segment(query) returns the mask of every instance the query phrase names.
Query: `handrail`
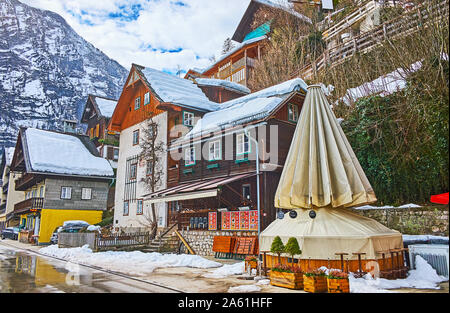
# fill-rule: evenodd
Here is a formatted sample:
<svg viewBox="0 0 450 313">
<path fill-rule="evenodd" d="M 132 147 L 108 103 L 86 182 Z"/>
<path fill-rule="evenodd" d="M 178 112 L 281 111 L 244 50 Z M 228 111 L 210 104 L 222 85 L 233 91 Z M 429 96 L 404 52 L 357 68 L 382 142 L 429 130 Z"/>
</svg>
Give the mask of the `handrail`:
<svg viewBox="0 0 450 313">
<path fill-rule="evenodd" d="M 196 253 L 194 251 L 183 237 L 178 231 L 179 230 L 175 230 L 175 232 L 176 234 L 186 247 L 191 254 L 195 255 Z"/>
</svg>

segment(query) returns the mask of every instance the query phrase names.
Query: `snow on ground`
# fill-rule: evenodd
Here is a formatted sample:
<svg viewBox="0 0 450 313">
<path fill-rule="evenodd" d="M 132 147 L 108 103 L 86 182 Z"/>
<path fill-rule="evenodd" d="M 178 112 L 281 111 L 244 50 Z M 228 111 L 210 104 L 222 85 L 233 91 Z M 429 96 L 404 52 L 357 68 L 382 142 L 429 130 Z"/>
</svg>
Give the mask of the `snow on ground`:
<svg viewBox="0 0 450 313">
<path fill-rule="evenodd" d="M 255 285 L 239 285 L 241 286 L 231 287 L 228 289 L 228 293 L 238 293 L 253 292 L 257 292 L 261 291 L 261 288 Z"/>
<path fill-rule="evenodd" d="M 226 264 L 221 267 L 216 269 L 211 272 L 205 274 L 202 276 L 209 278 L 222 278 L 233 275 L 239 275 L 244 273 L 245 271 L 245 262 L 237 262 L 239 263 L 231 264 Z"/>
<path fill-rule="evenodd" d="M 448 243 L 449 237 L 440 236 L 428 235 L 409 235 L 403 234 L 403 240 L 404 242 L 417 241 L 429 241 L 434 240 L 434 241 L 438 240 L 447 241 Z"/>
<path fill-rule="evenodd" d="M 407 288 L 424 289 L 439 289 L 438 283 L 449 280 L 444 277 L 437 274 L 435 269 L 432 268 L 421 256 L 417 255 L 416 258 L 416 269 L 409 271 L 407 278 L 403 279 L 390 280 L 381 278 L 377 278 L 375 279 L 369 274 L 362 278 L 354 278 L 352 274 L 349 275 L 350 289 L 350 293 L 369 293 L 390 292 L 389 289 Z"/>
<path fill-rule="evenodd" d="M 119 251 L 113 251 L 99 252 L 95 253 L 86 245 L 82 247 L 74 248 L 60 248 L 56 245 L 40 248 L 39 252 L 43 254 L 64 259 L 70 261 L 87 265 L 96 266 L 130 275 L 143 276 L 152 272 L 158 268 L 178 267 L 209 268 L 219 267 L 223 264 L 217 262 L 211 261 L 197 255 L 175 254 L 146 253 L 138 251 L 127 252 Z"/>
</svg>

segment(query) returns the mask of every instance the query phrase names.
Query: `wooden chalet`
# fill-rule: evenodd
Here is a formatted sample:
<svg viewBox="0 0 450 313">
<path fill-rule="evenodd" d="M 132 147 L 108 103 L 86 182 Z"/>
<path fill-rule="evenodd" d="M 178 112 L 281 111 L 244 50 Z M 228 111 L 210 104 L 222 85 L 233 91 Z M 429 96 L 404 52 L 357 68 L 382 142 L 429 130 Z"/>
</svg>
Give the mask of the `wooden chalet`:
<svg viewBox="0 0 450 313">
<path fill-rule="evenodd" d="M 109 130 L 120 132 L 120 151 L 118 163 L 116 187 L 114 227 L 145 227 L 143 195 L 148 193 L 148 188 L 142 180 L 148 175 L 153 175 L 149 172 L 150 164 L 138 158 L 142 151 L 140 144 L 150 119 L 158 125 L 158 135 L 157 142 L 166 147 L 169 143 L 186 134 L 204 114 L 217 110 L 221 106 L 216 102 L 234 99 L 250 92 L 232 83 L 225 86 L 219 82 L 204 81 L 202 84 L 172 75 L 144 66 L 133 64 L 126 82 L 108 126 Z M 178 164 L 167 157 L 167 153 L 163 153 L 159 158 L 163 173 L 160 184 L 156 189 L 163 189 L 178 182 L 178 171 L 170 170 Z M 159 226 L 163 227 L 166 222 L 166 204 L 161 204 L 157 206 Z"/>
<path fill-rule="evenodd" d="M 270 20 L 264 21 L 257 28 L 252 28 L 252 24 L 254 20 L 256 12 L 264 7 L 284 10 L 289 13 L 310 24 L 311 20 L 303 15 L 295 11 L 291 4 L 281 5 L 274 0 L 251 0 L 233 35 L 232 39 L 239 44 L 221 57 L 207 68 L 202 70 L 198 69 L 192 69 L 187 72 L 185 76 L 186 79 L 207 78 L 219 79 L 237 83 L 248 86 L 248 79 L 254 67 L 256 61 L 259 61 L 264 54 L 264 46 L 270 32 Z"/>
<path fill-rule="evenodd" d="M 18 221 L 22 231 L 19 239 L 23 238 L 25 242 L 49 243 L 52 233 L 67 220 L 82 220 L 92 224 L 102 221 L 102 213 L 106 209 L 109 186 L 114 177 L 113 169 L 108 161 L 100 157 L 95 146 L 88 136 L 71 133 L 64 133 L 33 128 L 20 128 L 11 165 L 11 171 L 21 173 L 20 177 L 13 182 L 15 190 L 22 193 L 24 200 L 14 203 L 13 219 Z"/>
<path fill-rule="evenodd" d="M 99 151 L 100 155 L 110 161 L 111 165 L 116 169 L 119 153 L 119 133 L 107 129 L 108 124 L 117 103 L 117 100 L 94 95 L 89 94 L 82 114 L 81 123 L 87 124 L 86 135 L 88 135 Z"/>
<path fill-rule="evenodd" d="M 174 179 L 168 188 L 146 195 L 143 200 L 149 203 L 169 203 L 168 225 L 178 224 L 179 229 L 222 231 L 257 231 L 257 207 L 256 145 L 249 137 L 259 141 L 261 230 L 275 219 L 274 195 L 289 148 L 306 92 L 307 85 L 300 79 L 296 79 L 232 100 L 222 103 L 220 109 L 205 114 L 187 134 L 169 144 L 169 176 Z M 249 131 L 246 135 L 244 128 Z"/>
</svg>

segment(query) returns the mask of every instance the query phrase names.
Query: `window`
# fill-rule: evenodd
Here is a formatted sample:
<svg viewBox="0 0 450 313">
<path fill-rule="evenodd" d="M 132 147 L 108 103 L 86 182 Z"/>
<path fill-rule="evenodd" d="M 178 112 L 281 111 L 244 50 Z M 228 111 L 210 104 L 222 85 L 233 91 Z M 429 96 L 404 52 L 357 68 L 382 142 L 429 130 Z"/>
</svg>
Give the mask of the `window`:
<svg viewBox="0 0 450 313">
<path fill-rule="evenodd" d="M 60 198 L 63 199 L 71 199 L 71 197 L 72 187 L 61 187 L 61 194 Z"/>
<path fill-rule="evenodd" d="M 130 179 L 132 180 L 136 179 L 137 171 L 137 163 L 134 163 L 130 165 Z"/>
<path fill-rule="evenodd" d="M 153 162 L 151 161 L 147 161 L 146 170 L 146 175 L 152 175 L 153 173 Z"/>
<path fill-rule="evenodd" d="M 44 188 L 46 187 L 42 186 L 41 185 L 39 193 L 39 197 L 42 198 L 44 197 Z"/>
<path fill-rule="evenodd" d="M 188 126 L 193 126 L 194 122 L 194 114 L 190 112 L 183 112 L 183 125 Z"/>
<path fill-rule="evenodd" d="M 128 201 L 124 201 L 123 214 L 125 216 L 129 214 L 129 203 Z"/>
<path fill-rule="evenodd" d="M 140 108 L 141 98 L 142 97 L 137 97 L 135 100 L 134 110 L 138 110 Z"/>
<path fill-rule="evenodd" d="M 146 94 L 145 92 L 144 99 L 144 106 L 150 103 L 150 94 L 148 91 Z"/>
<path fill-rule="evenodd" d="M 195 148 L 193 147 L 189 147 L 191 148 L 186 148 L 185 153 L 185 166 L 190 166 L 195 164 Z"/>
<path fill-rule="evenodd" d="M 133 145 L 135 145 L 139 144 L 139 130 L 135 130 L 134 132 L 133 130 Z"/>
<path fill-rule="evenodd" d="M 210 161 L 219 160 L 221 159 L 220 142 L 221 144 L 220 140 L 216 140 L 218 141 L 210 142 L 209 145 L 209 159 Z"/>
<path fill-rule="evenodd" d="M 113 152 L 113 160 L 118 160 L 119 156 L 119 149 L 115 148 Z"/>
<path fill-rule="evenodd" d="M 143 200 L 141 199 L 139 200 L 137 200 L 137 210 L 136 214 L 140 215 L 143 214 Z"/>
<path fill-rule="evenodd" d="M 297 122 L 298 120 L 298 106 L 293 104 L 289 104 L 288 107 L 288 120 L 292 122 Z"/>
<path fill-rule="evenodd" d="M 246 185 L 242 185 L 242 195 L 245 200 L 250 200 L 251 194 L 251 188 L 249 184 L 244 184 Z"/>
<path fill-rule="evenodd" d="M 248 154 L 250 151 L 250 147 L 249 138 L 244 134 L 238 134 L 236 137 L 236 154 L 239 155 Z"/>
<path fill-rule="evenodd" d="M 90 188 L 82 188 L 82 192 L 81 197 L 82 200 L 91 200 L 92 198 L 92 189 Z"/>
</svg>

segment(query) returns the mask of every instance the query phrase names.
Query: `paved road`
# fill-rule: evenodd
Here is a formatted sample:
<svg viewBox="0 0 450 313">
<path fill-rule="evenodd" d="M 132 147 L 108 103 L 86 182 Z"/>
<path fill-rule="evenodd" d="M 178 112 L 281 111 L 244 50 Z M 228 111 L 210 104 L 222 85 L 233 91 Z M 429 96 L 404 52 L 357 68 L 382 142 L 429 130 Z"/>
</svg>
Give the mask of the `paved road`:
<svg viewBox="0 0 450 313">
<path fill-rule="evenodd" d="M 112 273 L 81 265 L 75 264 L 57 259 L 36 254 L 32 252 L 21 249 L 8 244 L 8 240 L 0 241 L 0 293 L 59 293 L 63 292 L 78 293 L 172 293 L 177 291 L 169 287 L 129 277 L 125 275 Z"/>
</svg>

